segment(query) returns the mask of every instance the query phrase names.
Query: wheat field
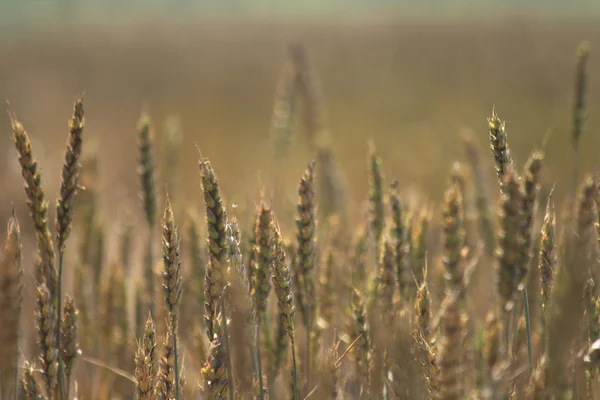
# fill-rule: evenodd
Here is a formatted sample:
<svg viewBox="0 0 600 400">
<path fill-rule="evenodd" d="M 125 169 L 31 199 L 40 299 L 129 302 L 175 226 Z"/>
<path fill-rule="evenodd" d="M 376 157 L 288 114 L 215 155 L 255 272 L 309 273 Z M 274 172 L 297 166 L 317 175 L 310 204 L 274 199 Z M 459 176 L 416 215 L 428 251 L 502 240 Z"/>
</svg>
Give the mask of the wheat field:
<svg viewBox="0 0 600 400">
<path fill-rule="evenodd" d="M 600 399 L 600 296 L 599 292 L 600 178 L 596 169 L 600 91 L 595 45 L 600 42 L 600 28 L 593 17 L 499 13 L 494 19 L 389 17 L 290 20 L 256 19 L 202 20 L 202 24 L 138 20 L 127 24 L 43 23 L 20 30 L 9 24 L 0 26 L 0 91 L 7 100 L 7 113 L 0 115 L 6 134 L 0 137 L 0 222 L 8 227 L 0 249 L 0 398 L 69 399 L 537 399 Z"/>
</svg>

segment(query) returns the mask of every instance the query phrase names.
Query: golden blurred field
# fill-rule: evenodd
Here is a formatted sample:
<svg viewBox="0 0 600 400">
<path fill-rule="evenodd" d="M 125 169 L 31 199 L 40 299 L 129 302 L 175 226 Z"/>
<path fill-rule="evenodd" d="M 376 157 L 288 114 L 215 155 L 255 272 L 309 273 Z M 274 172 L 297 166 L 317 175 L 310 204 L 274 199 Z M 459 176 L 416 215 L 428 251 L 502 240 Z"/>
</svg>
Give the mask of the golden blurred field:
<svg viewBox="0 0 600 400">
<path fill-rule="evenodd" d="M 199 197 L 194 142 L 212 159 L 229 194 L 245 186 L 256 187 L 258 172 L 266 168 L 271 151 L 268 134 L 276 80 L 290 40 L 300 39 L 305 43 L 320 74 L 330 128 L 340 162 L 349 178 L 353 200 L 362 200 L 366 186 L 366 141 L 373 138 L 384 161 L 389 176 L 397 176 L 404 186 L 414 185 L 436 199 L 440 196 L 450 163 L 463 155 L 459 139 L 460 129 L 469 128 L 479 133 L 481 146 L 487 146 L 487 118 L 494 103 L 500 116 L 505 119 L 514 157 L 522 163 L 535 145 L 551 130 L 545 179 L 559 183 L 557 190 L 560 199 L 570 171 L 570 127 L 576 44 L 582 40 L 600 43 L 600 26 L 591 19 L 529 18 L 525 16 L 503 16 L 484 20 L 467 18 L 433 21 L 400 19 L 307 22 L 241 21 L 179 25 L 156 22 L 128 26 L 41 26 L 5 33 L 0 40 L 0 91 L 33 137 L 35 155 L 40 159 L 46 190 L 51 193 L 58 189 L 58 169 L 62 162 L 67 122 L 75 95 L 85 92 L 87 119 L 86 144 L 96 141 L 100 152 L 103 195 L 107 201 L 119 196 L 136 197 L 136 121 L 143 106 L 149 110 L 160 134 L 165 117 L 173 113 L 181 118 L 185 137 L 181 171 L 187 196 Z M 5 221 L 11 201 L 22 205 L 24 197 L 11 143 L 8 116 L 2 112 L 0 122 L 7 134 L 0 137 L 0 218 Z M 600 100 L 600 79 L 596 79 L 592 62 L 589 99 L 590 116 L 582 153 L 584 169 L 593 165 L 600 117 L 595 111 Z M 288 161 L 290 179 L 295 182 L 310 156 L 302 138 L 295 138 L 293 154 Z"/>
<path fill-rule="evenodd" d="M 600 139 L 600 71 L 596 48 L 600 45 L 600 25 L 594 18 L 505 14 L 495 16 L 491 11 L 487 18 L 377 18 L 329 20 L 240 20 L 187 23 L 149 21 L 129 24 L 41 24 L 20 30 L 3 26 L 0 35 L 0 91 L 31 135 L 34 153 L 41 166 L 44 185 L 50 202 L 50 218 L 52 225 L 69 118 L 75 96 L 84 92 L 86 119 L 84 146 L 98 148 L 101 180 L 99 184 L 104 220 L 115 218 L 126 206 L 140 214 L 137 166 L 136 122 L 143 108 L 151 114 L 160 139 L 165 119 L 172 114 L 181 118 L 184 137 L 180 174 L 181 196 L 203 208 L 195 144 L 213 164 L 228 202 L 259 201 L 259 188 L 268 178 L 272 148 L 269 133 L 276 81 L 289 43 L 298 39 L 307 46 L 323 87 L 328 127 L 334 138 L 334 150 L 345 175 L 351 200 L 357 204 L 365 200 L 367 185 L 367 142 L 372 139 L 384 163 L 386 178 L 398 177 L 402 188 L 413 188 L 437 202 L 445 189 L 452 162 L 464 158 L 459 134 L 466 129 L 476 131 L 490 178 L 494 171 L 488 148 L 487 118 L 494 104 L 501 118 L 506 120 L 512 155 L 519 166 L 549 133 L 543 175 L 545 189 L 556 183 L 556 198 L 562 200 L 570 189 L 572 157 L 570 133 L 576 45 L 583 40 L 591 41 L 588 130 L 582 140 L 580 171 L 588 171 L 596 165 Z M 0 226 L 8 219 L 14 204 L 25 238 L 25 265 L 29 266 L 35 245 L 10 130 L 8 114 L 0 112 L 0 124 L 6 134 L 0 135 Z M 293 194 L 306 163 L 312 156 L 304 138 L 297 134 L 284 169 L 286 188 Z M 31 323 L 29 304 L 25 309 L 25 324 Z M 32 287 L 25 292 L 30 304 Z"/>
</svg>

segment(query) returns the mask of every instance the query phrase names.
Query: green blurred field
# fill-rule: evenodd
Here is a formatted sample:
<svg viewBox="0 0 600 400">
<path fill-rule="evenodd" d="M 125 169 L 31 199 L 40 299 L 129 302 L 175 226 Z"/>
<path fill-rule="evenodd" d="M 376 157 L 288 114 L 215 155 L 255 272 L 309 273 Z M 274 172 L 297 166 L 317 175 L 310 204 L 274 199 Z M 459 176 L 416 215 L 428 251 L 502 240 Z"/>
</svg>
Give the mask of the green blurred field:
<svg viewBox="0 0 600 400">
<path fill-rule="evenodd" d="M 583 39 L 600 44 L 600 26 L 594 18 L 507 14 L 495 15 L 491 11 L 484 17 L 431 18 L 383 17 L 333 19 L 237 19 L 198 23 L 150 21 L 127 24 L 60 24 L 48 22 L 23 26 L 5 25 L 0 40 L 0 94 L 6 98 L 31 135 L 50 199 L 55 198 L 73 98 L 85 91 L 87 129 L 84 147 L 96 142 L 100 155 L 102 197 L 106 202 L 127 199 L 135 204 L 137 192 L 135 123 L 142 108 L 147 107 L 161 133 L 164 120 L 170 114 L 181 116 L 185 137 L 181 172 L 185 197 L 199 201 L 196 143 L 205 155 L 211 158 L 228 195 L 238 201 L 241 193 L 258 199 L 258 183 L 265 180 L 272 152 L 268 135 L 276 79 L 291 39 L 304 41 L 320 74 L 327 107 L 328 125 L 335 138 L 335 152 L 347 176 L 352 199 L 361 202 L 366 190 L 366 140 L 373 139 L 385 163 L 387 175 L 398 177 L 404 188 L 413 186 L 433 199 L 439 199 L 452 161 L 463 156 L 459 136 L 462 129 L 474 129 L 487 155 L 487 122 L 493 103 L 506 123 L 514 158 L 522 165 L 533 146 L 540 145 L 545 134 L 551 131 L 544 177 L 547 183 L 557 182 L 558 199 L 566 193 L 571 172 L 570 123 L 576 45 Z M 6 133 L 0 137 L 0 221 L 5 221 L 14 201 L 23 222 L 26 215 L 23 190 L 10 137 L 10 125 L 6 113 L 0 113 L 0 124 Z M 598 63 L 592 46 L 588 133 L 583 137 L 582 169 L 592 168 L 600 141 L 598 137 L 600 90 Z M 291 191 L 311 155 L 303 138 L 298 135 L 285 169 Z M 103 211 L 109 218 L 119 211 L 108 207 Z"/>
</svg>

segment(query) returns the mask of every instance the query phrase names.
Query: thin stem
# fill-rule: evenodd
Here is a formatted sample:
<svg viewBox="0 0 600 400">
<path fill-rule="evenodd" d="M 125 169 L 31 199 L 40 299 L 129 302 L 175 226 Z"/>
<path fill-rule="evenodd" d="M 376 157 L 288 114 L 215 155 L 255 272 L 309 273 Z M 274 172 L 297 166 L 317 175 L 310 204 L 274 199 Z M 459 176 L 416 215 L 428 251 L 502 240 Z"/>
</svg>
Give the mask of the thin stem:
<svg viewBox="0 0 600 400">
<path fill-rule="evenodd" d="M 60 339 L 62 316 L 62 278 L 64 259 L 64 251 L 59 249 L 59 267 L 57 281 L 57 292 L 56 307 L 57 311 L 56 328 L 56 347 L 58 350 L 57 358 L 58 362 L 58 373 L 59 393 L 61 399 L 68 399 L 68 389 L 65 390 L 64 372 L 64 368 L 60 350 Z"/>
<path fill-rule="evenodd" d="M 257 375 L 257 369 L 258 369 L 256 357 L 256 352 L 252 345 L 253 344 L 250 344 L 248 345 L 252 360 L 253 373 Z"/>
<path fill-rule="evenodd" d="M 518 333 L 519 321 L 522 312 L 523 314 L 525 310 L 520 310 L 521 304 L 517 302 L 515 298 L 513 307 L 510 311 L 511 319 L 511 324 L 508 331 L 509 333 L 509 344 L 514 346 L 515 342 L 514 336 Z M 513 340 L 510 343 L 510 333 L 512 333 Z"/>
<path fill-rule="evenodd" d="M 134 384 L 137 384 L 136 378 L 128 372 L 113 366 L 111 366 L 104 362 L 96 358 L 84 355 L 81 355 L 80 357 L 82 361 L 113 373 L 114 374 L 129 381 Z"/>
<path fill-rule="evenodd" d="M 306 338 L 307 346 L 306 354 L 307 370 L 307 379 L 308 387 L 311 387 L 311 310 L 310 299 L 307 294 L 306 299 L 306 305 L 307 321 L 306 328 L 307 334 Z"/>
<path fill-rule="evenodd" d="M 544 344 L 546 343 L 547 329 L 547 322 L 545 306 L 542 303 L 539 308 L 541 312 L 541 328 L 542 326 L 541 333 L 541 338 L 540 343 Z"/>
<path fill-rule="evenodd" d="M 223 330 L 225 338 L 225 344 L 227 363 L 226 368 L 228 384 L 229 388 L 227 396 L 228 396 L 228 400 L 234 400 L 233 394 L 234 392 L 234 383 L 231 354 L 230 350 L 229 333 L 228 334 L 227 318 L 225 310 L 225 299 L 224 293 L 220 299 L 220 303 L 221 311 L 223 319 Z"/>
<path fill-rule="evenodd" d="M 259 387 L 260 393 L 260 400 L 264 400 L 263 377 L 262 370 L 261 347 L 260 335 L 261 329 L 261 318 L 259 315 L 257 318 L 256 333 L 255 337 L 256 343 L 257 360 L 258 368 L 258 374 L 260 389 Z"/>
<path fill-rule="evenodd" d="M 173 342 L 174 356 L 174 362 L 175 382 L 176 396 L 176 400 L 181 400 L 180 393 L 180 389 L 179 366 L 178 348 L 177 344 L 178 340 L 177 335 L 177 326 L 178 322 L 176 318 L 172 317 L 172 322 L 171 324 L 173 332 L 172 333 Z"/>
<path fill-rule="evenodd" d="M 509 327 L 511 319 L 511 314 L 506 310 L 501 308 L 500 313 L 503 317 L 501 321 L 503 321 L 504 325 L 503 327 L 504 333 L 504 348 L 502 349 L 503 353 L 507 358 L 509 353 L 510 335 L 510 327 Z"/>
<path fill-rule="evenodd" d="M 149 301 L 149 310 L 151 315 L 155 315 L 155 287 L 154 280 L 153 247 L 153 234 L 154 230 L 152 226 L 149 226 L 150 231 L 148 237 L 146 260 L 146 267 L 148 291 L 150 296 Z"/>
<path fill-rule="evenodd" d="M 296 359 L 295 340 L 293 336 L 290 338 L 291 342 L 292 359 L 293 365 L 292 364 L 293 369 L 293 386 L 294 390 L 293 399 L 295 400 L 299 400 L 298 387 L 297 365 Z"/>
<path fill-rule="evenodd" d="M 573 144 L 573 169 L 572 192 L 572 196 L 574 200 L 576 197 L 578 184 L 579 164 L 579 141 L 575 141 Z"/>
<path fill-rule="evenodd" d="M 283 171 L 284 171 L 282 159 L 277 157 L 274 161 L 274 193 L 273 197 L 277 205 L 281 206 L 283 203 Z"/>
<path fill-rule="evenodd" d="M 494 227 L 489 215 L 488 201 L 484 193 L 480 193 L 477 197 L 478 218 L 481 225 L 482 232 L 484 237 L 485 247 L 487 251 L 489 257 L 494 257 L 494 252 L 496 247 L 495 242 L 496 241 Z M 481 191 L 485 190 L 485 188 L 480 187 L 476 190 Z"/>
<path fill-rule="evenodd" d="M 529 305 L 528 290 L 525 286 L 524 291 L 525 315 L 526 325 L 527 345 L 528 355 L 529 371 L 531 375 L 533 372 L 533 365 L 532 346 L 531 323 L 531 319 Z"/>
</svg>

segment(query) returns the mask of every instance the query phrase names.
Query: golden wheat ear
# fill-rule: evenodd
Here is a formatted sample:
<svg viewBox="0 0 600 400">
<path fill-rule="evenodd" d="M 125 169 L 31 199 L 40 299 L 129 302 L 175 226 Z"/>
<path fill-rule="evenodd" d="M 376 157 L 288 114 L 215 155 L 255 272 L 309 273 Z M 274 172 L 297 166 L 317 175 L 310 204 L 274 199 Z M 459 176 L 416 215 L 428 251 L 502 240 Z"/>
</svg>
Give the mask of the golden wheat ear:
<svg viewBox="0 0 600 400">
<path fill-rule="evenodd" d="M 297 245 L 296 272 L 303 287 L 299 288 L 302 292 L 299 306 L 304 324 L 308 327 L 312 311 L 308 310 L 310 301 L 314 301 L 314 271 L 316 259 L 316 204 L 314 182 L 314 171 L 315 163 L 311 161 L 300 181 L 299 188 L 299 198 L 297 206 L 297 216 L 296 220 L 297 234 Z"/>
<path fill-rule="evenodd" d="M 256 232 L 257 241 L 255 250 L 256 254 L 253 274 L 254 278 L 253 290 L 253 297 L 255 308 L 254 313 L 259 321 L 267 310 L 267 301 L 271 288 L 270 276 L 274 258 L 273 253 L 273 216 L 271 208 L 262 201 L 257 213 Z"/>
<path fill-rule="evenodd" d="M 386 236 L 381 245 L 379 262 L 378 283 L 378 297 L 381 304 L 382 310 L 386 315 L 390 316 L 393 314 L 394 306 L 394 296 L 396 285 L 396 279 L 395 256 L 394 252 L 395 244 L 393 239 Z"/>
<path fill-rule="evenodd" d="M 48 398 L 43 395 L 43 392 L 40 388 L 38 381 L 36 377 L 36 371 L 34 365 L 30 364 L 29 362 L 25 362 L 24 372 L 21 378 L 21 393 L 29 400 L 33 400 L 44 399 Z"/>
<path fill-rule="evenodd" d="M 462 326 L 461 321 L 461 305 L 459 293 L 457 291 L 446 296 L 442 305 L 441 326 L 441 331 L 437 364 L 439 368 L 436 378 L 439 398 L 448 399 L 459 399 L 463 397 L 464 385 L 464 377 L 462 373 L 462 363 L 463 355 L 461 331 Z"/>
<path fill-rule="evenodd" d="M 32 150 L 32 146 L 29 137 L 22 124 L 17 119 L 13 112 L 9 113 L 11 119 L 13 134 L 13 140 L 17 151 L 18 159 L 25 185 L 25 190 L 29 212 L 34 224 L 37 241 L 38 257 L 36 273 L 36 278 L 38 282 L 45 282 L 50 295 L 52 299 L 56 298 L 57 290 L 57 282 L 58 278 L 55 263 L 55 255 L 54 244 L 50 233 L 48 221 L 48 206 L 42 185 L 41 176 L 38 165 L 33 157 Z"/>
<path fill-rule="evenodd" d="M 521 182 L 522 201 L 523 201 L 521 214 L 522 220 L 520 235 L 522 239 L 519 269 L 517 276 L 517 282 L 519 290 L 524 290 L 530 270 L 531 253 L 533 242 L 533 229 L 534 217 L 537 211 L 539 194 L 541 185 L 541 173 L 544 154 L 540 151 L 533 151 L 527 161 L 524 170 L 523 178 Z"/>
<path fill-rule="evenodd" d="M 58 382 L 59 363 L 58 359 L 59 351 L 57 347 L 55 330 L 56 328 L 56 317 L 55 304 L 45 283 L 43 283 L 37 287 L 37 296 L 36 300 L 37 304 L 36 311 L 38 342 L 40 349 L 40 365 L 43 384 L 50 398 L 53 394 Z"/>
<path fill-rule="evenodd" d="M 452 182 L 446 192 L 444 198 L 442 218 L 442 239 L 444 255 L 443 256 L 443 262 L 446 272 L 445 276 L 446 280 L 446 292 L 460 290 L 463 281 L 464 267 L 462 261 L 465 242 L 464 215 L 464 203 L 460 187 L 457 183 Z"/>
<path fill-rule="evenodd" d="M 156 389 L 158 384 L 159 366 L 159 352 L 157 346 L 156 331 L 156 327 L 151 315 L 149 314 L 145 324 L 143 337 L 136 354 L 136 377 L 139 386 L 143 382 L 143 386 L 137 390 L 139 395 L 148 396 L 147 398 L 154 398 Z"/>
<path fill-rule="evenodd" d="M 315 191 L 315 162 L 311 160 L 299 182 L 296 224 L 297 255 L 295 262 L 295 279 L 299 287 L 297 291 L 299 301 L 298 305 L 306 331 L 306 353 L 303 361 L 306 368 L 306 375 L 308 386 L 310 386 L 311 372 L 311 355 L 315 344 L 312 344 L 313 326 L 315 322 L 317 305 L 316 301 L 315 278 L 315 272 L 317 256 L 316 242 L 317 226 L 317 207 Z"/>
<path fill-rule="evenodd" d="M 241 232 L 236 218 L 233 214 L 229 219 L 227 230 L 229 252 L 228 279 L 229 283 L 223 303 L 223 307 L 228 313 L 231 329 L 228 329 L 229 337 L 228 348 L 227 362 L 230 367 L 226 369 L 228 374 L 227 381 L 232 383 L 231 392 L 244 396 L 252 393 L 252 383 L 255 372 L 254 359 L 254 342 L 253 335 L 254 327 L 252 315 L 252 300 L 250 296 L 247 268 L 244 264 L 240 247 L 241 239 Z M 234 381 L 234 366 L 236 371 L 246 371 L 238 374 Z"/>
<path fill-rule="evenodd" d="M 177 354 L 177 348 L 179 347 L 178 338 L 173 335 L 174 329 L 171 320 L 167 318 L 167 327 L 165 335 L 163 338 L 162 353 L 159 363 L 159 372 L 157 382 L 156 393 L 160 398 L 169 399 L 175 399 L 179 398 L 182 384 L 181 377 L 179 374 L 180 370 L 179 362 Z"/>
<path fill-rule="evenodd" d="M 0 318 L 3 322 L 0 326 L 0 371 L 0 393 L 3 397 L 12 398 L 18 389 L 18 378 L 20 326 L 23 296 L 23 269 L 21 264 L 22 252 L 19 224 L 14 212 L 8 223 L 7 236 L 3 251 L 0 257 Z"/>
<path fill-rule="evenodd" d="M 135 398 L 138 400 L 151 400 L 154 393 L 153 380 L 152 382 L 150 361 L 145 353 L 143 348 L 141 347 L 136 350 L 135 357 L 135 377 L 136 383 Z"/>
<path fill-rule="evenodd" d="M 56 212 L 57 245 L 60 253 L 64 253 L 66 240 L 68 239 L 71 229 L 73 214 L 74 203 L 78 188 L 79 168 L 79 162 L 82 153 L 83 131 L 85 123 L 83 103 L 81 98 L 77 98 L 74 107 L 73 116 L 69 124 L 69 137 L 62 171 L 60 191 L 59 197 L 57 201 Z"/>
<path fill-rule="evenodd" d="M 411 257 L 411 266 L 412 272 L 417 278 L 419 282 L 423 280 L 425 271 L 427 266 L 427 262 L 429 239 L 428 239 L 431 220 L 431 212 L 426 205 L 420 210 L 416 223 L 416 228 L 413 233 Z"/>
<path fill-rule="evenodd" d="M 355 365 L 359 382 L 361 386 L 361 391 L 367 392 L 366 391 L 369 385 L 368 378 L 369 378 L 370 362 L 370 336 L 369 327 L 367 321 L 366 312 L 363 295 L 356 289 L 353 289 L 351 299 L 352 323 L 352 332 L 361 339 L 357 342 L 358 348 L 354 354 Z"/>
<path fill-rule="evenodd" d="M 522 197 L 518 178 L 514 169 L 510 168 L 504 174 L 503 192 L 500 200 L 499 211 L 498 247 L 496 253 L 498 264 L 498 268 L 497 289 L 499 297 L 499 303 L 500 309 L 505 315 L 514 306 L 513 302 L 517 287 L 517 279 L 519 268 L 519 262 L 521 243 L 519 234 L 521 225 Z"/>
<path fill-rule="evenodd" d="M 165 340 L 165 349 L 169 349 L 169 356 L 167 359 L 167 363 L 173 371 L 173 382 L 169 385 L 174 388 L 165 391 L 169 399 L 174 395 L 176 399 L 181 399 L 181 368 L 178 330 L 179 322 L 179 310 L 182 294 L 182 288 L 183 280 L 181 272 L 181 265 L 179 251 L 179 239 L 172 208 L 168 195 L 167 198 L 162 225 L 163 227 L 163 236 L 162 240 L 163 248 L 163 259 L 164 263 L 163 280 L 164 296 L 169 314 L 167 327 L 168 331 Z"/>
<path fill-rule="evenodd" d="M 202 379 L 203 394 L 207 400 L 219 400 L 227 398 L 228 390 L 233 390 L 230 386 L 227 380 L 226 371 L 227 366 L 224 342 L 223 336 L 219 334 L 215 334 L 208 353 L 208 357 L 201 371 Z"/>
<path fill-rule="evenodd" d="M 208 246 L 208 259 L 204 284 L 205 314 L 204 318 L 208 339 L 212 342 L 215 334 L 214 327 L 216 323 L 218 301 L 226 284 L 226 268 L 228 253 L 226 229 L 227 223 L 227 213 L 222 198 L 218 180 L 210 161 L 201 158 L 198 164 L 201 176 L 201 181 L 205 206 L 206 219 L 208 234 L 207 242 Z"/>
<path fill-rule="evenodd" d="M 61 339 L 60 348 L 62 360 L 64 367 L 65 380 L 66 388 L 65 388 L 67 397 L 68 397 L 70 382 L 73 374 L 76 361 L 79 356 L 81 351 L 79 346 L 78 315 L 79 313 L 72 298 L 67 295 L 64 304 L 64 310 L 63 319 L 61 327 Z"/>
<path fill-rule="evenodd" d="M 292 373 L 293 387 L 292 387 L 294 398 L 297 398 L 298 394 L 297 379 L 298 381 L 297 370 L 295 340 L 295 310 L 293 302 L 293 297 L 291 273 L 290 267 L 286 261 L 286 255 L 280 229 L 277 223 L 273 223 L 274 261 L 272 264 L 272 279 L 278 304 L 279 316 L 278 325 L 277 344 L 272 366 L 271 381 L 276 377 L 287 353 L 287 343 L 286 336 L 289 338 L 291 347 L 292 357 Z"/>
<path fill-rule="evenodd" d="M 541 232 L 541 241 L 539 253 L 538 265 L 541 282 L 542 306 L 542 310 L 544 314 L 551 295 L 554 278 L 554 274 L 558 264 L 556 236 L 556 217 L 554 208 L 554 204 L 552 200 L 552 195 L 551 193 L 547 201 L 545 214 Z"/>
</svg>

